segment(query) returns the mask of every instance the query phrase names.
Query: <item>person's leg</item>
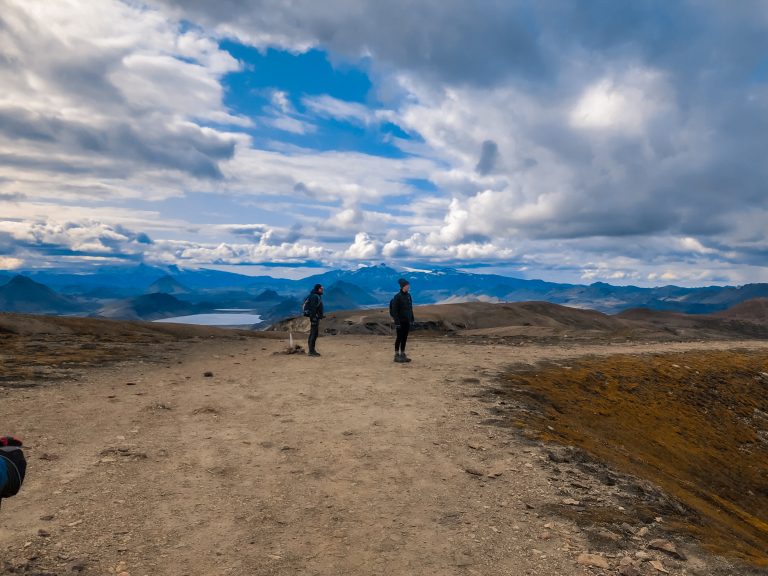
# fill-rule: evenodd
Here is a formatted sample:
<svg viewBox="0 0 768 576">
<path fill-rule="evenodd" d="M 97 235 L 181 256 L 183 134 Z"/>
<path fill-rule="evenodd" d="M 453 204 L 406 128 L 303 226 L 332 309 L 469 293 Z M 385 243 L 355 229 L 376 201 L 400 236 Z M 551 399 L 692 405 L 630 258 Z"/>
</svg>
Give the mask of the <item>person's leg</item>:
<svg viewBox="0 0 768 576">
<path fill-rule="evenodd" d="M 317 339 L 319 334 L 319 322 L 311 322 L 311 327 L 309 336 L 308 341 L 309 354 L 315 354 L 317 353 L 315 348 Z"/>
<path fill-rule="evenodd" d="M 410 322 L 403 322 L 401 325 L 401 340 L 400 349 L 401 359 L 407 362 L 411 360 L 405 355 L 405 350 L 410 329 Z"/>
<path fill-rule="evenodd" d="M 396 327 L 395 351 L 394 361 L 399 363 L 400 359 L 400 351 L 402 340 L 402 328 L 399 323 Z"/>
</svg>

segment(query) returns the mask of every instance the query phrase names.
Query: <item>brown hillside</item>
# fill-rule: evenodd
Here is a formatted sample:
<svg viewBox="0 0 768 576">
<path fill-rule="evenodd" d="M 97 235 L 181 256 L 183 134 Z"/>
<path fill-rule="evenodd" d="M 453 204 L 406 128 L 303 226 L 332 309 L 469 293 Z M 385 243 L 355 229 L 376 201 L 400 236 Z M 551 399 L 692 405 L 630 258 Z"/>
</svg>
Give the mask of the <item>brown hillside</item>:
<svg viewBox="0 0 768 576">
<path fill-rule="evenodd" d="M 509 393 L 537 409 L 524 413 L 536 423 L 543 437 L 581 448 L 620 469 L 650 480 L 694 512 L 693 516 L 671 510 L 674 525 L 700 538 L 713 551 L 738 557 L 761 566 L 768 566 L 768 404 L 765 393 L 768 382 L 768 356 L 765 352 L 710 351 L 645 356 L 629 355 L 580 360 L 567 365 L 522 371 L 508 375 Z"/>
<path fill-rule="evenodd" d="M 748 321 L 753 322 L 768 323 L 768 298 L 758 298 L 745 301 L 735 305 L 727 310 L 714 314 L 714 316 Z"/>
<path fill-rule="evenodd" d="M 470 330 L 486 330 L 513 326 L 545 328 L 559 330 L 599 330 L 609 332 L 621 331 L 626 328 L 624 322 L 596 311 L 574 308 L 543 302 L 503 303 L 470 302 L 451 304 L 416 306 L 414 313 L 419 328 L 443 332 L 456 332 Z M 325 332 L 343 334 L 386 334 L 390 333 L 392 322 L 386 309 L 372 309 L 368 310 L 345 311 L 328 314 L 322 325 Z M 274 330 L 301 330 L 306 328 L 307 320 L 303 318 L 292 318 L 274 325 Z"/>
<path fill-rule="evenodd" d="M 268 336 L 263 333 L 221 329 L 209 327 L 141 322 L 132 322 L 97 319 L 0 313 L 0 386 L 38 386 L 48 382 L 73 377 L 72 370 L 101 365 L 107 362 L 138 358 L 150 359 L 164 355 L 160 345 L 171 345 L 177 342 L 217 339 L 240 339 L 257 336 Z"/>
</svg>

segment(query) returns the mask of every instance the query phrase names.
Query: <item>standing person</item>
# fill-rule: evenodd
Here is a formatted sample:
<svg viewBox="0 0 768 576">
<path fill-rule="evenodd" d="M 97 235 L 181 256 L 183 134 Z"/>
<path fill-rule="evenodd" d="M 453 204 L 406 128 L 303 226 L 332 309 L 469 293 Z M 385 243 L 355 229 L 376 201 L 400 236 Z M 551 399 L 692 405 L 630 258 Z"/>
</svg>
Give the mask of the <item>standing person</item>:
<svg viewBox="0 0 768 576">
<path fill-rule="evenodd" d="M 316 343 L 319 333 L 319 320 L 324 317 L 323 309 L 322 296 L 324 290 L 322 284 L 316 284 L 304 303 L 304 315 L 310 318 L 310 331 L 308 339 L 308 356 L 317 357 L 321 356 L 316 350 Z"/>
<path fill-rule="evenodd" d="M 410 294 L 410 283 L 405 279 L 402 278 L 398 280 L 400 291 L 393 297 L 390 307 L 390 313 L 394 321 L 396 329 L 395 351 L 394 362 L 402 363 L 411 362 L 411 359 L 406 356 L 405 351 L 408 336 L 410 328 L 414 321 L 412 298 Z"/>
</svg>

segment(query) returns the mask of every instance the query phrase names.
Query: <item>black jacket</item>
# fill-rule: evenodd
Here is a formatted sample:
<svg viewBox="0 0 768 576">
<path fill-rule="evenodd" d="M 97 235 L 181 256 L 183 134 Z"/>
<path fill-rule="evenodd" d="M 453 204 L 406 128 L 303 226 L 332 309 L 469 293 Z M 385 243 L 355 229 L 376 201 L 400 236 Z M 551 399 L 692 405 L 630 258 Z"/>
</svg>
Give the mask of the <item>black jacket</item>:
<svg viewBox="0 0 768 576">
<path fill-rule="evenodd" d="M 393 300 L 393 312 L 392 316 L 396 323 L 403 322 L 405 321 L 410 323 L 414 323 L 413 306 L 411 294 L 401 291 L 396 294 Z"/>
<path fill-rule="evenodd" d="M 308 314 L 311 321 L 316 321 L 324 317 L 322 297 L 318 292 L 314 291 L 309 294 L 307 305 Z"/>
</svg>

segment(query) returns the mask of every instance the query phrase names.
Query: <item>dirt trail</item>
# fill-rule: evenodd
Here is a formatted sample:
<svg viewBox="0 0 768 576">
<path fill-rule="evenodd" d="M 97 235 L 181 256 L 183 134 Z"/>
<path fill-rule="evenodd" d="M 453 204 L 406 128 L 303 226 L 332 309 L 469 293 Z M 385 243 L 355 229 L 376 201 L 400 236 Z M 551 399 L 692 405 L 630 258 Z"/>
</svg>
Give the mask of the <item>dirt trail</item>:
<svg viewBox="0 0 768 576">
<path fill-rule="evenodd" d="M 87 372 L 81 381 L 1 392 L 0 423 L 4 430 L 27 438 L 31 468 L 22 495 L 4 502 L 0 516 L 0 562 L 38 572 L 147 575 L 398 574 L 564 575 L 594 573 L 574 562 L 588 547 L 577 527 L 540 513 L 545 504 L 561 499 L 548 479 L 541 450 L 515 438 L 510 431 L 481 425 L 481 401 L 473 395 L 508 364 L 595 354 L 735 347 L 733 342 L 665 345 L 552 347 L 466 346 L 456 342 L 418 339 L 411 344 L 412 364 L 393 364 L 389 341 L 376 337 L 328 337 L 320 340 L 321 359 L 273 354 L 285 344 L 275 340 L 215 341 L 184 345 L 164 364 L 129 363 Z M 493 478 L 469 473 L 465 470 L 501 474 Z"/>
</svg>

